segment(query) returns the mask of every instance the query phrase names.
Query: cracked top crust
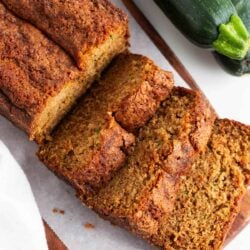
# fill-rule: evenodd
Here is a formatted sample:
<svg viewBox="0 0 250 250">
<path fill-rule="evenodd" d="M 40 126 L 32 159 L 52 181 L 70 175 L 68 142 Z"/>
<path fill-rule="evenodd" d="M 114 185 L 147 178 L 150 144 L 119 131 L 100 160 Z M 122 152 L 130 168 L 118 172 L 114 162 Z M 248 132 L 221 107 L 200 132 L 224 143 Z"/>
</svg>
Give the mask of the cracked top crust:
<svg viewBox="0 0 250 250">
<path fill-rule="evenodd" d="M 153 118 L 141 129 L 136 141 L 135 147 L 129 150 L 129 154 L 126 162 L 123 167 L 119 170 L 111 181 L 94 196 L 85 197 L 79 193 L 80 198 L 89 206 L 105 218 L 130 230 L 146 239 L 150 240 L 153 235 L 157 234 L 161 222 L 161 218 L 171 212 L 179 187 L 180 177 L 186 174 L 201 151 L 205 150 L 208 139 L 211 133 L 215 118 L 215 114 L 206 101 L 199 92 L 177 87 L 173 90 L 168 98 L 163 102 Z"/>
<path fill-rule="evenodd" d="M 172 213 L 165 217 L 161 217 L 161 227 L 154 239 L 157 245 L 161 246 L 165 245 L 165 249 L 221 249 L 226 236 L 236 216 L 240 210 L 240 203 L 243 196 L 246 192 L 246 187 L 249 183 L 250 165 L 250 127 L 228 119 L 217 119 L 213 128 L 212 134 L 210 138 L 205 151 L 201 153 L 192 166 L 191 170 L 187 175 L 182 177 L 180 188 Z"/>
<path fill-rule="evenodd" d="M 79 73 L 79 71 L 70 58 L 63 50 L 48 39 L 38 30 L 25 22 L 14 16 L 0 3 L 0 93 L 0 113 L 8 117 L 28 133 L 32 130 L 31 124 L 35 117 L 44 107 L 48 98 L 55 95 L 61 90 L 65 83 L 77 77 Z"/>
<path fill-rule="evenodd" d="M 142 126 L 153 116 L 161 101 L 165 99 L 171 91 L 173 84 L 172 75 L 168 72 L 163 71 L 153 64 L 151 60 L 143 56 L 131 54 L 122 54 L 116 59 L 98 83 L 96 83 L 79 103 L 72 113 L 67 116 L 62 123 L 52 135 L 51 140 L 42 145 L 38 153 L 39 158 L 53 171 L 64 178 L 82 192 L 85 193 L 86 189 L 92 189 L 97 190 L 110 180 L 117 169 L 121 166 L 125 159 L 126 150 L 134 141 L 134 136 L 127 131 L 133 131 Z"/>
<path fill-rule="evenodd" d="M 84 68 L 84 63 L 81 58 L 91 49 L 100 45 L 119 29 L 121 34 L 128 37 L 128 25 L 127 16 L 119 9 L 107 0 L 52 0 L 48 1 L 26 0 L 1 0 L 10 9 L 19 16 L 27 20 L 46 33 L 57 43 L 67 51 L 76 61 L 80 68 Z"/>
</svg>

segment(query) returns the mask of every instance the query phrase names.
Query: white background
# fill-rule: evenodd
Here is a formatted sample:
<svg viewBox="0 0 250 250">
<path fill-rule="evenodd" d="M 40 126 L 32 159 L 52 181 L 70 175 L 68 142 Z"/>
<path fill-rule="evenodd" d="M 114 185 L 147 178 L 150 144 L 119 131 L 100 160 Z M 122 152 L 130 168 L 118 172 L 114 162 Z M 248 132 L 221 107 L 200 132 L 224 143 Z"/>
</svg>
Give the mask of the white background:
<svg viewBox="0 0 250 250">
<path fill-rule="evenodd" d="M 106 250 L 111 250 L 115 249 L 124 250 L 144 250 L 155 249 L 143 241 L 133 236 L 124 230 L 113 226 L 99 218 L 98 216 L 88 209 L 75 198 L 73 189 L 57 178 L 38 161 L 35 155 L 37 148 L 36 144 L 28 141 L 26 135 L 5 119 L 0 116 L 0 138 L 7 145 L 17 161 L 22 166 L 29 180 L 41 213 L 43 217 L 71 250 L 95 250 L 99 249 Z M 243 122 L 250 124 L 250 77 L 236 78 L 225 73 L 216 63 L 213 58 L 208 52 L 198 49 L 184 39 L 180 34 L 168 21 L 153 3 L 151 0 L 138 0 L 137 2 L 142 6 L 146 14 L 161 32 L 163 36 L 187 67 L 221 116 L 237 119 Z M 136 23 L 130 15 L 131 41 L 132 51 L 143 54 L 153 59 L 162 68 L 174 71 L 168 63 Z M 247 250 L 247 236 L 250 232 L 250 228 L 247 228 L 232 244 L 227 247 L 228 250 Z M 179 76 L 175 72 L 175 79 L 178 85 L 186 86 Z M 58 208 L 65 211 L 64 215 L 56 214 L 52 212 L 53 208 Z M 91 223 L 95 225 L 95 229 L 85 229 L 84 223 Z M 124 9 L 125 9 L 120 0 L 112 1 Z"/>
</svg>

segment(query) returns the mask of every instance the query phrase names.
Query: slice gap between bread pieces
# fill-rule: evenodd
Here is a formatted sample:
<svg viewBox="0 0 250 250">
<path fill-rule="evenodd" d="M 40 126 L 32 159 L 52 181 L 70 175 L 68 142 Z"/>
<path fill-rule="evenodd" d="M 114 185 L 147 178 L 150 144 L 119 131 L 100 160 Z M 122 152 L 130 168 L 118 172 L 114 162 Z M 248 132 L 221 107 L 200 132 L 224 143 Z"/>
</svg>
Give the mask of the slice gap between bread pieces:
<svg viewBox="0 0 250 250">
<path fill-rule="evenodd" d="M 102 217 L 114 223 L 126 228 L 136 234 L 150 241 L 153 236 L 157 234 L 161 224 L 161 218 L 169 214 L 173 208 L 176 195 L 182 175 L 188 172 L 194 160 L 205 147 L 210 136 L 215 118 L 215 114 L 199 92 L 178 87 L 173 90 L 168 98 L 163 102 L 153 118 L 149 121 L 147 125 L 141 128 L 134 147 L 130 148 L 126 162 L 109 183 L 94 195 L 87 197 L 80 192 L 78 194 L 79 198 Z"/>
<path fill-rule="evenodd" d="M 249 182 L 250 158 L 250 128 L 240 123 L 224 119 L 226 120 L 217 120 L 206 150 L 200 154 L 194 163 L 189 174 L 181 178 L 180 191 L 176 198 L 176 202 L 172 211 L 168 216 L 161 218 L 161 227 L 157 234 L 153 237 L 152 242 L 166 249 L 173 250 L 209 249 L 214 250 L 222 249 L 223 243 L 228 232 L 236 216 L 240 210 L 240 202 L 246 191 L 246 186 Z"/>
<path fill-rule="evenodd" d="M 41 32 L 33 26 L 26 22 L 16 17 L 0 2 L 0 31 L 2 35 L 0 43 L 1 50 L 0 51 L 0 113 L 26 132 L 31 140 L 35 139 L 36 141 L 41 142 L 51 131 L 62 118 L 71 108 L 77 99 L 82 95 L 95 79 L 99 78 L 100 73 L 111 61 L 116 55 L 127 50 L 128 44 L 128 37 L 122 36 L 120 31 L 115 35 L 113 29 L 110 34 L 116 38 L 112 40 L 110 37 L 84 53 L 84 61 L 87 66 L 81 71 L 77 68 L 73 60 L 59 46 L 49 39 Z M 127 29 L 127 23 L 122 23 L 120 29 Z"/>
<path fill-rule="evenodd" d="M 71 113 L 67 115 L 63 121 L 52 134 L 49 140 L 40 145 L 38 155 L 41 161 L 56 174 L 66 180 L 83 194 L 94 192 L 107 183 L 124 162 L 126 155 L 126 150 L 130 145 L 134 143 L 134 135 L 130 132 L 135 132 L 138 128 L 142 126 L 152 117 L 162 101 L 168 96 L 173 86 L 173 79 L 171 73 L 164 71 L 159 68 L 150 60 L 143 56 L 126 53 L 118 56 L 113 62 L 97 83 L 93 85 L 89 91 L 82 99 Z"/>
</svg>

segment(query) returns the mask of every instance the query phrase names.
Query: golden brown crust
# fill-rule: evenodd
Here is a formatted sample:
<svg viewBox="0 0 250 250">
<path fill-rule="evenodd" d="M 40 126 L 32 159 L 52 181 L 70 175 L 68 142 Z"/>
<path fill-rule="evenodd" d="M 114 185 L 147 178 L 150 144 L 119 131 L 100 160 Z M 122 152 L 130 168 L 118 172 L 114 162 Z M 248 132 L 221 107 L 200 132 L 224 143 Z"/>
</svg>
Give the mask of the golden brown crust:
<svg viewBox="0 0 250 250">
<path fill-rule="evenodd" d="M 113 117 L 109 117 L 106 129 L 101 132 L 100 137 L 100 150 L 93 155 L 91 160 L 87 166 L 83 169 L 76 171 L 72 177 L 74 179 L 78 179 L 78 182 L 83 183 L 95 189 L 100 187 L 100 185 L 107 183 L 110 179 L 113 174 L 123 163 L 125 159 L 125 155 L 124 150 L 126 150 L 130 145 L 134 143 L 134 136 L 128 133 L 119 126 L 115 121 Z"/>
<path fill-rule="evenodd" d="M 115 112 L 115 119 L 125 128 L 129 131 L 133 131 L 140 127 L 144 125 L 146 121 L 150 119 L 155 112 L 161 101 L 165 99 L 167 94 L 166 90 L 168 87 L 170 91 L 173 84 L 173 75 L 169 72 L 160 71 L 158 67 L 154 67 L 149 69 L 151 71 L 146 73 L 144 81 L 138 89 L 129 95 L 128 95 L 122 100 L 120 105 Z M 126 60 L 126 58 L 120 58 L 120 60 Z M 144 59 L 146 62 L 147 60 L 145 57 Z"/>
<path fill-rule="evenodd" d="M 123 129 L 115 122 L 114 118 L 108 115 L 102 130 L 101 129 L 99 137 L 100 142 L 97 150 L 92 149 L 88 158 L 87 163 L 79 162 L 79 167 L 74 169 L 69 169 L 72 167 L 70 163 L 70 157 L 74 158 L 76 153 L 71 145 L 70 149 L 66 145 L 62 148 L 57 147 L 58 153 L 63 153 L 59 151 L 66 150 L 65 158 L 69 158 L 64 162 L 64 166 L 60 161 L 60 158 L 55 155 L 49 155 L 45 148 L 41 147 L 38 154 L 39 158 L 57 175 L 65 180 L 84 195 L 91 193 L 109 181 L 115 171 L 121 166 L 125 159 L 125 151 L 130 145 L 134 143 L 134 136 Z M 80 158 L 80 155 L 75 156 Z M 62 138 L 66 140 L 68 138 Z"/>
<path fill-rule="evenodd" d="M 123 54 L 118 57 L 107 71 L 102 77 L 100 81 L 93 86 L 85 97 L 81 100 L 72 113 L 68 115 L 62 123 L 52 135 L 51 140 L 41 145 L 38 156 L 52 171 L 57 172 L 67 178 L 69 182 L 84 193 L 85 189 L 89 190 L 92 189 L 97 190 L 110 180 L 117 169 L 121 166 L 125 159 L 124 152 L 129 145 L 133 143 L 134 137 L 122 127 L 135 129 L 146 123 L 149 118 L 154 114 L 161 101 L 167 97 L 171 90 L 173 85 L 172 75 L 170 73 L 160 70 L 152 61 L 145 57 L 139 55 L 129 54 Z M 119 111 L 123 102 L 128 99 L 132 100 L 129 105 L 136 108 L 141 104 L 145 105 L 138 110 L 132 110 L 123 115 L 123 122 L 121 126 L 115 116 Z M 156 73 L 163 75 L 159 78 L 153 78 Z M 141 91 L 146 84 L 148 86 L 147 91 Z M 151 103 L 145 103 L 150 97 Z M 148 84 L 149 79 L 152 81 Z"/>
<path fill-rule="evenodd" d="M 173 95 L 176 94 L 176 96 L 181 97 L 190 96 L 190 98 L 194 104 L 193 105 L 190 112 L 188 112 L 186 116 L 181 125 L 178 136 L 178 140 L 173 140 L 170 150 L 165 155 L 164 165 L 163 169 L 168 173 L 174 175 L 187 171 L 187 167 L 192 163 L 198 152 L 200 152 L 204 150 L 209 139 L 214 122 L 216 118 L 216 115 L 208 102 L 204 98 L 200 92 L 186 89 L 181 87 L 175 87 L 173 91 Z M 190 130 L 190 126 L 193 128 Z"/>
<path fill-rule="evenodd" d="M 113 68 L 106 77 L 110 79 L 112 75 L 119 75 L 119 80 L 122 84 L 116 89 L 117 94 L 122 93 L 125 86 L 125 84 L 130 87 L 125 96 L 120 95 L 117 101 L 110 101 L 109 111 L 113 113 L 116 120 L 125 129 L 132 132 L 141 127 L 154 115 L 161 102 L 169 95 L 174 85 L 173 74 L 170 72 L 162 70 L 146 57 L 141 55 L 131 54 L 120 54 L 113 63 Z M 110 91 L 110 84 L 105 83 L 105 78 L 104 81 L 104 85 L 102 90 L 105 94 L 103 96 Z M 127 74 L 131 72 L 131 77 Z M 116 98 L 115 93 L 112 97 Z"/>
<path fill-rule="evenodd" d="M 174 88 L 168 99 L 164 101 L 154 117 L 149 122 L 146 126 L 141 129 L 134 148 L 135 149 L 131 149 L 125 165 L 117 173 L 110 182 L 95 195 L 87 197 L 78 194 L 81 200 L 103 217 L 123 226 L 138 235 L 149 240 L 157 233 L 161 224 L 161 218 L 168 215 L 172 210 L 179 185 L 180 179 L 184 172 L 188 171 L 191 165 L 198 155 L 205 147 L 213 126 L 215 115 L 207 103 L 198 92 L 181 88 Z"/>
<path fill-rule="evenodd" d="M 0 3 L 0 32 L 1 36 L 0 43 L 0 78 L 1 100 L 3 107 L 1 104 L 0 112 L 5 116 L 9 118 L 16 123 L 29 134 L 32 129 L 32 123 L 36 116 L 44 107 L 48 98 L 57 94 L 63 87 L 65 83 L 76 77 L 80 73 L 74 65 L 72 61 L 60 48 L 50 41 L 39 31 L 25 22 L 15 17 Z"/>
<path fill-rule="evenodd" d="M 93 48 L 97 47 L 119 30 L 120 35 L 128 38 L 128 25 L 127 16 L 120 10 L 107 0 L 67 0 L 63 1 L 59 0 L 46 1 L 24 0 L 3 0 L 2 2 L 6 4 L 6 6 L 19 16 L 27 20 L 46 33 L 57 43 L 67 51 L 71 56 L 75 58 L 77 63 L 80 68 L 85 68 L 85 63 L 83 60 L 85 54 L 87 53 Z"/>
<path fill-rule="evenodd" d="M 114 39 L 109 38 L 101 44 L 88 50 L 84 55 L 84 61 L 87 65 L 83 71 L 79 71 L 70 57 L 57 45 L 38 30 L 31 25 L 13 15 L 1 3 L 0 8 L 0 32 L 1 36 L 0 47 L 0 78 L 1 100 L 0 112 L 14 123 L 26 131 L 31 139 L 36 139 L 39 143 L 46 137 L 73 105 L 76 99 L 80 97 L 97 77 L 99 77 L 101 71 L 109 64 L 113 57 L 125 50 L 127 47 L 127 38 L 122 35 L 119 30 L 112 34 Z M 127 29 L 126 25 L 116 24 L 121 25 L 120 29 Z M 53 7 L 50 12 L 57 11 Z"/>
</svg>

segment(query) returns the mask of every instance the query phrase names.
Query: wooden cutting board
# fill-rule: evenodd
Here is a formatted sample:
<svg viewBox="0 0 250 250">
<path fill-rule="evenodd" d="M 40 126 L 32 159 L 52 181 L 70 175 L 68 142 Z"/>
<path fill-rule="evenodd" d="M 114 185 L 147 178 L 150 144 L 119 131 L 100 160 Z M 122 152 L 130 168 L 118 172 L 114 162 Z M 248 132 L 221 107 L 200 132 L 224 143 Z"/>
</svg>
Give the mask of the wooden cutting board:
<svg viewBox="0 0 250 250">
<path fill-rule="evenodd" d="M 143 29 L 151 39 L 165 57 L 189 86 L 193 89 L 200 89 L 194 80 L 192 76 L 178 58 L 175 54 L 150 23 L 143 14 L 137 7 L 132 0 L 122 0 L 125 5 L 130 12 L 134 17 L 138 23 Z M 241 210 L 234 223 L 227 237 L 225 244 L 227 244 L 237 236 L 250 221 L 250 189 L 242 200 L 241 206 Z M 49 250 L 65 250 L 68 248 L 64 244 L 44 220 L 46 236 Z"/>
<path fill-rule="evenodd" d="M 67 248 L 64 244 L 55 233 L 49 226 L 45 221 L 43 221 L 44 223 L 45 232 L 48 245 L 48 249 L 51 250 L 67 250 Z"/>
</svg>

